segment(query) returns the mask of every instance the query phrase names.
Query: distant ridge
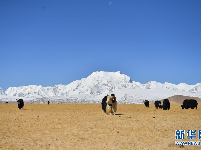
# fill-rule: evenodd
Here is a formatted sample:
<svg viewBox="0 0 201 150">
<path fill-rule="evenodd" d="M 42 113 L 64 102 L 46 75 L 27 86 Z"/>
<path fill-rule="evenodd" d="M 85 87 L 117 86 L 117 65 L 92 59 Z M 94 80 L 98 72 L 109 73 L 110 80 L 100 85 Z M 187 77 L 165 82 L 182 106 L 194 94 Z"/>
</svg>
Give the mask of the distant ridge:
<svg viewBox="0 0 201 150">
<path fill-rule="evenodd" d="M 0 94 L 0 101 L 14 101 L 19 97 L 23 99 L 28 102 L 38 102 L 43 103 L 49 100 L 52 102 L 57 102 L 80 103 L 100 103 L 103 97 L 108 94 L 115 94 L 117 98 L 118 103 L 142 103 L 146 99 L 150 101 L 160 100 L 166 98 L 171 97 L 175 95 L 179 95 L 195 97 L 201 98 L 201 82 L 194 85 L 189 85 L 185 83 L 181 83 L 177 85 L 168 82 L 162 83 L 154 81 L 151 81 L 144 84 L 134 81 L 128 76 L 119 72 L 121 71 L 113 72 L 98 71 L 94 72 L 86 78 L 79 80 L 74 81 L 67 85 L 58 85 L 46 87 L 34 85 L 25 86 L 17 87 L 10 87 L 4 92 L 0 89 L 1 93 Z"/>
<path fill-rule="evenodd" d="M 201 106 L 201 98 L 195 97 L 186 96 L 180 95 L 176 95 L 168 98 L 171 104 L 182 104 L 183 102 L 183 100 L 188 99 L 193 99 L 197 100 L 198 104 L 200 104 Z"/>
</svg>

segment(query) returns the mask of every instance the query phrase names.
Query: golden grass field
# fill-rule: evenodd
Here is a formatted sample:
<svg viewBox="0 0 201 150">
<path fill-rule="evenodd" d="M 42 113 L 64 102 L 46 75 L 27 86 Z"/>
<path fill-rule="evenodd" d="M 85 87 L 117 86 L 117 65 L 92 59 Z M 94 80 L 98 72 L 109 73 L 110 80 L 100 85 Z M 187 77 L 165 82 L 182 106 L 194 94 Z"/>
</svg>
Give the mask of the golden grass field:
<svg viewBox="0 0 201 150">
<path fill-rule="evenodd" d="M 51 105 L 43 104 L 25 104 L 24 108 L 20 111 L 17 107 L 17 104 L 6 104 L 0 103 L 0 149 L 23 150 L 63 149 L 96 150 L 109 149 L 122 150 L 127 149 L 134 150 L 151 149 L 149 150 L 178 149 L 201 149 L 201 146 L 185 146 L 183 147 L 175 145 L 175 130 L 201 130 L 201 109 L 198 104 L 198 110 L 194 109 L 182 110 L 179 104 L 171 105 L 170 110 L 155 109 L 153 104 L 148 108 L 141 104 L 118 104 L 117 109 L 117 115 L 106 115 L 101 108 L 101 104 L 49 104 Z M 185 133 L 185 137 L 184 141 L 189 141 Z M 191 141 L 198 141 L 197 137 Z"/>
</svg>

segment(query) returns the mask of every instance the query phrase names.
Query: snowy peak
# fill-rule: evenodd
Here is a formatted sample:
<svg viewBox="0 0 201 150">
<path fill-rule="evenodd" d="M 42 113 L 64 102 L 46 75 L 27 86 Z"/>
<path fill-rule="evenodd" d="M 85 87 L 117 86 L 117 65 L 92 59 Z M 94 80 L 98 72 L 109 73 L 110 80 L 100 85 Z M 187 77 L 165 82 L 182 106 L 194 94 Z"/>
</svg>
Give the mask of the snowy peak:
<svg viewBox="0 0 201 150">
<path fill-rule="evenodd" d="M 107 72 L 101 71 L 99 72 L 94 72 L 90 75 L 87 78 L 88 82 L 89 80 L 94 81 L 100 81 L 98 82 L 104 81 L 116 83 L 124 82 L 125 83 L 130 83 L 131 81 L 130 77 L 126 75 L 120 73 L 120 71 L 114 72 Z"/>
</svg>

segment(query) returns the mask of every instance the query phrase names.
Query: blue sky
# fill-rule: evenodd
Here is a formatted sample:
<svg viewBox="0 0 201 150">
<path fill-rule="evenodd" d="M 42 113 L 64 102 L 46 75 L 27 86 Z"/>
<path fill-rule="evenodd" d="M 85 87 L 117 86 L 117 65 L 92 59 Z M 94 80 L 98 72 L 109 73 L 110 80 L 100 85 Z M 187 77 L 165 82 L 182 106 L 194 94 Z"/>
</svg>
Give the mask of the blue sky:
<svg viewBox="0 0 201 150">
<path fill-rule="evenodd" d="M 79 80 L 86 77 L 95 71 L 118 71 L 131 77 L 133 81 L 144 83 L 151 81 L 155 81 L 163 83 L 168 82 L 176 84 L 183 82 L 189 84 L 201 83 L 201 0 L 129 0 L 125 1 L 121 0 L 51 0 L 0 0 L 0 86 L 5 90 L 9 87 L 33 85 L 52 86 L 58 84 L 62 84 L 66 85 L 75 80 Z"/>
</svg>

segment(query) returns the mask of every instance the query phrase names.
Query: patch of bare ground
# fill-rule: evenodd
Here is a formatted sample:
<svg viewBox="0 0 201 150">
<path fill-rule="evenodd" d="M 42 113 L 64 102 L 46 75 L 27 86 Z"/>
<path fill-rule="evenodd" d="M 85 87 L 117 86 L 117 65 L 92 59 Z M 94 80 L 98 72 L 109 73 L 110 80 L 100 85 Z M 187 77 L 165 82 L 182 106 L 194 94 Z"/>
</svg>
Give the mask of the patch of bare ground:
<svg viewBox="0 0 201 150">
<path fill-rule="evenodd" d="M 198 110 L 194 109 L 182 110 L 179 104 L 172 104 L 170 110 L 155 109 L 153 104 L 148 108 L 141 104 L 119 104 L 117 110 L 117 115 L 105 115 L 101 108 L 101 104 L 49 104 L 51 105 L 43 104 L 25 104 L 24 109 L 20 110 L 17 108 L 17 104 L 0 104 L 0 149 L 22 150 L 31 149 L 90 149 L 111 149 L 120 150 L 124 149 L 137 150 L 145 150 L 150 149 L 157 150 L 165 149 L 169 150 L 176 149 L 185 149 L 183 150 L 192 149 L 201 149 L 201 146 L 175 146 L 175 130 L 201 130 L 201 110 L 198 104 Z M 197 138 L 193 141 L 199 141 Z M 186 137 L 185 141 L 189 141 Z"/>
<path fill-rule="evenodd" d="M 180 95 L 174 95 L 176 96 L 169 97 L 168 100 L 169 100 L 171 104 L 183 104 L 183 101 L 186 99 L 193 99 L 197 100 L 198 104 L 201 104 L 201 98 L 196 97 L 192 97 Z"/>
</svg>

